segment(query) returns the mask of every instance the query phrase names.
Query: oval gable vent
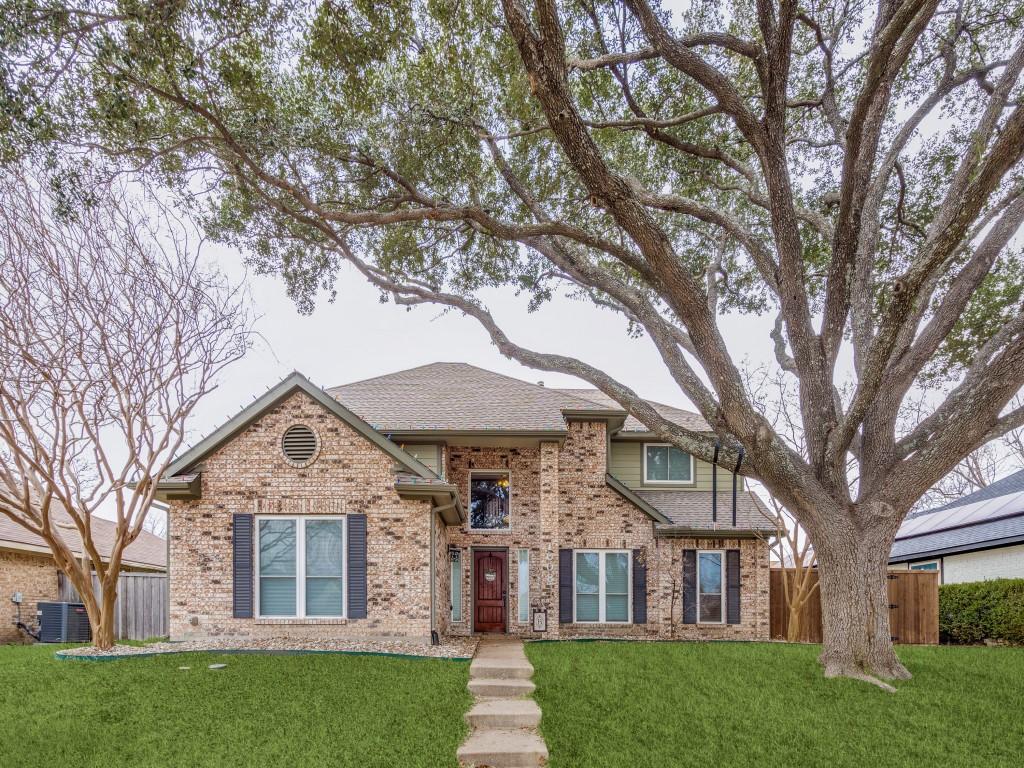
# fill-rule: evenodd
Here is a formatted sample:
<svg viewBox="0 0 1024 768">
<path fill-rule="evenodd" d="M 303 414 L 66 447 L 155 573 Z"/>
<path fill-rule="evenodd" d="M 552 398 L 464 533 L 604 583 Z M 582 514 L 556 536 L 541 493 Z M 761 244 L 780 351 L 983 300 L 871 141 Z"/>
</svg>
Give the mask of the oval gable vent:
<svg viewBox="0 0 1024 768">
<path fill-rule="evenodd" d="M 314 459 L 318 449 L 318 439 L 313 430 L 307 426 L 299 424 L 289 427 L 284 434 L 282 441 L 282 447 L 284 455 L 292 464 L 301 465 L 309 463 Z"/>
</svg>

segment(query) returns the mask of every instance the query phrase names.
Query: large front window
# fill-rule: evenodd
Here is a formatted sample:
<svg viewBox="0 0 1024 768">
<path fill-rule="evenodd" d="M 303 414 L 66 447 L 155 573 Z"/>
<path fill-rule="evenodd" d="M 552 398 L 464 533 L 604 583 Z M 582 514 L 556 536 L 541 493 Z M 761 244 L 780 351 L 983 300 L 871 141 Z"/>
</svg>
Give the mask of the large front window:
<svg viewBox="0 0 1024 768">
<path fill-rule="evenodd" d="M 258 520 L 258 603 L 260 617 L 343 617 L 345 608 L 345 519 L 340 517 L 263 517 Z"/>
<path fill-rule="evenodd" d="M 630 583 L 630 555 L 628 551 L 575 551 L 575 622 L 628 622 L 630 613 L 629 595 Z"/>
<path fill-rule="evenodd" d="M 724 614 L 723 565 L 723 553 L 719 551 L 699 551 L 698 556 L 698 594 L 697 599 L 698 621 L 702 623 L 722 623 Z"/>
<path fill-rule="evenodd" d="M 646 483 L 663 483 L 690 484 L 694 483 L 693 470 L 693 456 L 673 446 L 666 444 L 644 444 L 644 477 Z"/>
<path fill-rule="evenodd" d="M 510 526 L 510 481 L 508 472 L 472 472 L 470 479 L 470 525 L 473 530 L 508 530 Z"/>
</svg>

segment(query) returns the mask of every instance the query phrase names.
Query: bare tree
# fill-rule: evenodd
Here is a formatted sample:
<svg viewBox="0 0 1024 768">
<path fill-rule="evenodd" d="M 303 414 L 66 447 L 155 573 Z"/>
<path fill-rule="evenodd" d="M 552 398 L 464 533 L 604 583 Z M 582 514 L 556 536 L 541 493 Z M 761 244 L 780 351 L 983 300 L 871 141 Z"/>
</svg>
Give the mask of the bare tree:
<svg viewBox="0 0 1024 768">
<path fill-rule="evenodd" d="M 1006 474 L 1024 469 L 1024 428 L 1017 428 L 996 439 L 981 446 L 953 468 L 949 473 L 924 494 L 914 507 L 915 511 L 925 510 L 952 502 L 988 486 Z M 1013 407 L 1018 408 L 1024 405 L 1020 398 L 1015 398 Z"/>
<path fill-rule="evenodd" d="M 818 594 L 818 582 L 816 578 L 816 560 L 812 543 L 799 524 L 778 500 L 769 495 L 770 517 L 776 525 L 775 535 L 769 540 L 772 558 L 777 561 L 782 572 L 783 596 L 787 610 L 786 641 L 798 642 L 801 636 L 803 611 L 808 601 Z"/>
<path fill-rule="evenodd" d="M 683 13 L 671 13 L 654 0 L 504 0 L 500 3 L 321 4 L 208 2 L 130 6 L 102 0 L 16 5 L 0 19 L 10 51 L 1 150 L 16 153 L 45 146 L 70 166 L 78 149 L 101 144 L 113 164 L 159 169 L 180 191 L 210 193 L 209 231 L 248 250 L 259 270 L 281 273 L 301 308 L 308 309 L 345 261 L 400 306 L 439 304 L 476 319 L 502 354 L 534 368 L 572 374 L 600 388 L 663 439 L 701 458 L 732 468 L 742 447 L 745 472 L 755 476 L 791 511 L 813 540 L 820 567 L 826 675 L 908 678 L 889 637 L 886 560 L 901 521 L 919 497 L 978 446 L 1024 424 L 1024 408 L 1007 407 L 1024 382 L 1024 314 L 1021 310 L 1019 254 L 1012 242 L 1024 219 L 1023 27 L 1015 5 L 991 0 L 880 0 L 876 3 L 694 0 Z M 667 420 L 630 388 L 584 359 L 515 343 L 488 309 L 481 290 L 492 285 L 528 291 L 534 308 L 565 287 L 616 311 L 649 337 L 676 384 L 704 417 L 714 436 Z M 777 313 L 764 338 L 797 388 L 805 450 L 794 451 L 755 407 L 718 323 L 721 308 Z M 950 374 L 948 390 L 919 423 L 897 429 L 903 400 L 937 366 Z M 839 392 L 847 360 L 855 373 L 849 392 Z"/>
<path fill-rule="evenodd" d="M 0 512 L 46 541 L 59 568 L 70 578 L 86 606 L 96 647 L 112 647 L 118 577 L 124 551 L 143 531 L 159 479 L 184 440 L 187 418 L 199 400 L 215 388 L 217 373 L 244 354 L 251 341 L 245 295 L 220 275 L 201 269 L 197 249 L 169 215 L 145 216 L 124 189 L 112 186 L 94 188 L 89 202 L 71 209 L 56 206 L 41 183 L 15 172 L 0 182 L 0 360 Z M 96 515 L 113 516 L 117 528 L 110 550 L 101 552 L 92 538 L 92 522 Z M 72 551 L 65 533 L 74 529 L 83 544 L 79 555 Z M 94 594 L 92 572 L 100 585 Z"/>
</svg>

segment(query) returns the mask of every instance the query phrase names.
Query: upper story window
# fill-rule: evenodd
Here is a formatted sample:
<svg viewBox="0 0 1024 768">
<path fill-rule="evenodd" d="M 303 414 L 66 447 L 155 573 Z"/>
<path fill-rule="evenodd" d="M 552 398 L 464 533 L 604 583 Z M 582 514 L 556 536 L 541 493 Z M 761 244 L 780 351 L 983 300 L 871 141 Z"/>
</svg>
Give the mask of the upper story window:
<svg viewBox="0 0 1024 768">
<path fill-rule="evenodd" d="M 683 451 L 676 447 L 668 444 L 658 444 L 646 443 L 644 447 L 644 477 L 645 483 L 690 484 L 694 483 L 694 464 L 692 455 Z"/>
<path fill-rule="evenodd" d="M 508 472 L 482 472 L 473 471 L 470 476 L 470 526 L 472 530 L 484 530 L 501 531 L 510 529 L 510 480 Z"/>
</svg>

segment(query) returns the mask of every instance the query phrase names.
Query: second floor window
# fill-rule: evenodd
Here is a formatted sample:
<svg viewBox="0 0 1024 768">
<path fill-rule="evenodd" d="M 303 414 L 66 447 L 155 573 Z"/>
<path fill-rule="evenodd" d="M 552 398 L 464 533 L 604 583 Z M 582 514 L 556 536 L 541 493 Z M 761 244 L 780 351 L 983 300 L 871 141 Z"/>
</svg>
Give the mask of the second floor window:
<svg viewBox="0 0 1024 768">
<path fill-rule="evenodd" d="M 673 446 L 666 444 L 649 444 L 644 445 L 644 479 L 646 483 L 673 483 L 688 484 L 693 483 L 693 459 L 691 455 Z"/>
<path fill-rule="evenodd" d="M 508 530 L 510 526 L 510 481 L 508 472 L 472 472 L 470 479 L 470 527 L 474 530 Z"/>
</svg>

